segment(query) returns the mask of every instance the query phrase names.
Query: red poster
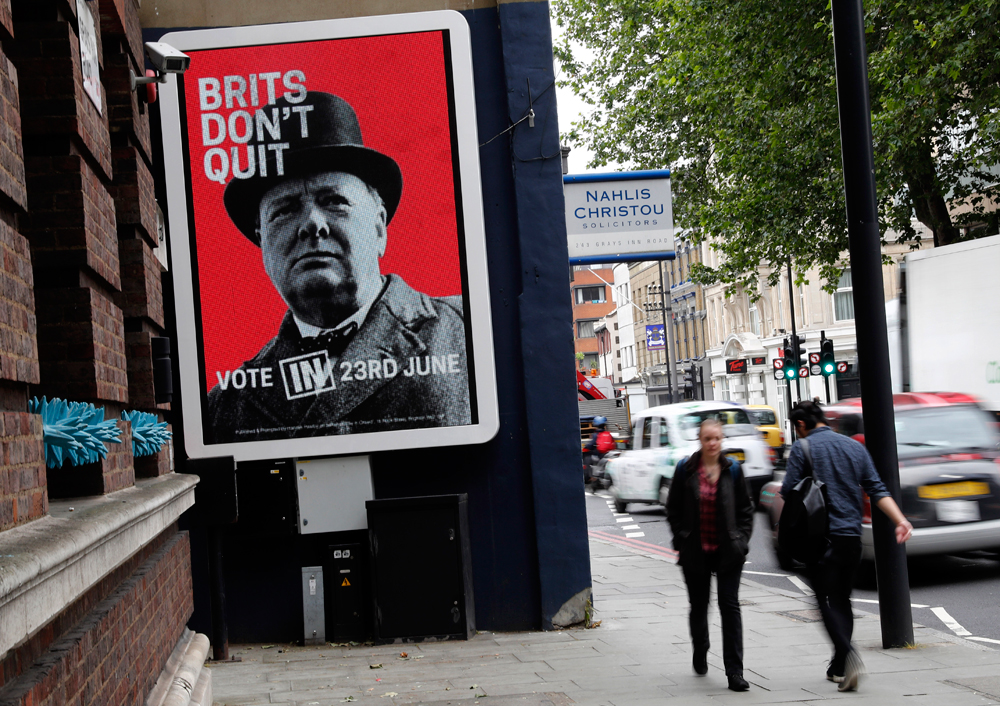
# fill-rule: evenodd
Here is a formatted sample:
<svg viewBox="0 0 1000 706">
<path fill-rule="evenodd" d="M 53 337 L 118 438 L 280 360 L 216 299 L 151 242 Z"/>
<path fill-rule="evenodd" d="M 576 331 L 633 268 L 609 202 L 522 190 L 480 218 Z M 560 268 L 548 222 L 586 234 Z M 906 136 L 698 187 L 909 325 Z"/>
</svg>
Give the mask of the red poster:
<svg viewBox="0 0 1000 706">
<path fill-rule="evenodd" d="M 172 253 L 178 282 L 189 277 L 190 292 L 181 283 L 177 297 L 184 407 L 202 421 L 188 447 L 224 447 L 246 457 L 270 457 L 299 447 L 266 444 L 299 438 L 356 437 L 307 447 L 311 454 L 387 448 L 374 438 L 387 431 L 398 447 L 430 445 L 434 438 L 463 444 L 463 436 L 413 435 L 420 430 L 477 427 L 481 422 L 476 369 L 490 342 L 477 352 L 487 294 L 478 173 L 471 93 L 471 56 L 455 38 L 468 30 L 459 14 L 446 12 L 415 15 L 423 20 L 401 24 L 402 16 L 187 32 L 166 36 L 190 56 L 190 69 L 177 79 L 176 93 L 165 90 L 165 142 L 170 142 L 168 116 L 176 109 L 180 146 L 165 144 Z M 470 62 L 456 73 L 455 52 Z M 190 400 L 195 372 L 199 400 Z M 398 29 L 384 32 L 364 31 L 373 26 Z M 251 453 L 238 445 L 261 444 Z M 178 187 L 177 171 L 183 175 L 184 193 Z"/>
</svg>

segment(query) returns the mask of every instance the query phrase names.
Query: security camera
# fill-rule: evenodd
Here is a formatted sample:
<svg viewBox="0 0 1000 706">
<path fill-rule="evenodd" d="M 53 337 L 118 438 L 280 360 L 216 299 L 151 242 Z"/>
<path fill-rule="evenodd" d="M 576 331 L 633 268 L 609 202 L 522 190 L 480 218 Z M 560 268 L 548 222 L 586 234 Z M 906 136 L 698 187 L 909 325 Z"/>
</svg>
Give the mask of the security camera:
<svg viewBox="0 0 1000 706">
<path fill-rule="evenodd" d="M 168 73 L 182 74 L 190 67 L 190 57 L 168 44 L 160 42 L 148 42 L 144 44 L 145 51 L 156 71 L 147 71 L 146 77 L 137 77 L 130 66 L 130 78 L 131 90 L 135 91 L 138 86 L 159 83 L 166 83 Z M 147 86 L 147 102 L 154 102 L 156 94 L 155 86 Z"/>
<path fill-rule="evenodd" d="M 144 46 L 147 55 L 154 66 L 160 73 L 184 73 L 190 65 L 190 57 L 168 44 L 160 42 L 147 42 Z"/>
</svg>

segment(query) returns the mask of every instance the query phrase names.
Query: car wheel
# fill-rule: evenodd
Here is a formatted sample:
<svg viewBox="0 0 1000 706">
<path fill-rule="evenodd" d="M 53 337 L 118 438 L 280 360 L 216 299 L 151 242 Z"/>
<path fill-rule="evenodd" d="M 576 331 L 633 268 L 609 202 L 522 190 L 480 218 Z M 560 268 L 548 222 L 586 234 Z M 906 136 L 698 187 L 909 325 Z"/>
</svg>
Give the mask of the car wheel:
<svg viewBox="0 0 1000 706">
<path fill-rule="evenodd" d="M 665 478 L 661 478 L 658 496 L 659 504 L 666 508 L 670 485 L 670 480 Z"/>
<path fill-rule="evenodd" d="M 619 499 L 617 491 L 613 483 L 609 486 L 609 490 L 612 496 L 615 510 L 618 513 L 625 513 L 626 509 L 627 503 Z"/>
</svg>

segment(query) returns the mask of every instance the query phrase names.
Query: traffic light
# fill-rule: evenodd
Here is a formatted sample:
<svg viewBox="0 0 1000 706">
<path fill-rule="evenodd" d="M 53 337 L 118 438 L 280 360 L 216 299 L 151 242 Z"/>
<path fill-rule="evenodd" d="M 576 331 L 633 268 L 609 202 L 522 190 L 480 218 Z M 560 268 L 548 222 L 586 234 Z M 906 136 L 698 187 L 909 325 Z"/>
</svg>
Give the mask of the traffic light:
<svg viewBox="0 0 1000 706">
<path fill-rule="evenodd" d="M 836 363 L 834 355 L 834 350 L 833 341 L 828 339 L 821 340 L 821 356 L 820 363 L 821 371 L 824 376 L 828 376 L 836 373 Z"/>
<path fill-rule="evenodd" d="M 798 378 L 799 362 L 795 357 L 793 348 L 789 344 L 788 340 L 785 338 L 783 351 L 784 365 L 784 375 L 786 380 L 794 380 Z"/>
</svg>

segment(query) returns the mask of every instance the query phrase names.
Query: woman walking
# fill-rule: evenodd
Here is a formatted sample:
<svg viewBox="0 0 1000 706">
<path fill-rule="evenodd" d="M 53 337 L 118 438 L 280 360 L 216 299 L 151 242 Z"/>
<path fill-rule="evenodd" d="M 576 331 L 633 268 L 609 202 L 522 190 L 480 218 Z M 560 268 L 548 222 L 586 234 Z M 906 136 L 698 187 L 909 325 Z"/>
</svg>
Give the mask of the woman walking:
<svg viewBox="0 0 1000 706">
<path fill-rule="evenodd" d="M 739 462 L 721 455 L 724 428 L 718 419 L 707 419 L 701 423 L 699 437 L 701 449 L 677 464 L 668 495 L 667 516 L 687 587 L 690 605 L 689 622 L 694 651 L 693 662 L 694 671 L 701 676 L 707 673 L 707 655 L 710 644 L 707 619 L 711 574 L 716 573 L 719 610 L 722 620 L 723 659 L 729 690 L 746 691 L 750 686 L 743 676 L 743 644 L 742 621 L 738 595 L 742 570 L 753 525 L 753 507 Z"/>
</svg>

